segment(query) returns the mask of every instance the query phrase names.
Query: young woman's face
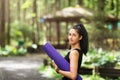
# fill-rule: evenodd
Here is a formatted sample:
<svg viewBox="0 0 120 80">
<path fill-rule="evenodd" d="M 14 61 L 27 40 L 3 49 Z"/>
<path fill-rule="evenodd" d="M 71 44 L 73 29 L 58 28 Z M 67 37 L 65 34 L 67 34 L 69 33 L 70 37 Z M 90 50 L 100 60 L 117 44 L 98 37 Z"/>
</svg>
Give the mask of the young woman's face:
<svg viewBox="0 0 120 80">
<path fill-rule="evenodd" d="M 76 30 L 74 29 L 70 29 L 68 36 L 69 44 L 71 45 L 75 45 L 75 44 L 79 43 L 80 37 Z"/>
</svg>

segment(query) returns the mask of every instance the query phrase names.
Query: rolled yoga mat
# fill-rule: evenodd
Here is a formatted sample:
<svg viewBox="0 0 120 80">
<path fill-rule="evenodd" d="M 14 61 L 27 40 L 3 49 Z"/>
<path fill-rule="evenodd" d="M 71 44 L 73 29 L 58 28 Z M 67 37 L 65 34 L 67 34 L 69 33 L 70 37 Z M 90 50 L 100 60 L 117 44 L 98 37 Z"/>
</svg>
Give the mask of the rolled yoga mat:
<svg viewBox="0 0 120 80">
<path fill-rule="evenodd" d="M 66 71 L 70 71 L 70 64 L 61 56 L 59 52 L 57 52 L 57 50 L 49 43 L 45 43 L 47 44 L 43 45 L 42 49 L 43 47 L 43 49 L 48 55 L 53 61 L 54 59 L 54 61 L 58 67 L 60 69 Z M 82 80 L 82 78 L 78 75 L 76 80 Z"/>
</svg>

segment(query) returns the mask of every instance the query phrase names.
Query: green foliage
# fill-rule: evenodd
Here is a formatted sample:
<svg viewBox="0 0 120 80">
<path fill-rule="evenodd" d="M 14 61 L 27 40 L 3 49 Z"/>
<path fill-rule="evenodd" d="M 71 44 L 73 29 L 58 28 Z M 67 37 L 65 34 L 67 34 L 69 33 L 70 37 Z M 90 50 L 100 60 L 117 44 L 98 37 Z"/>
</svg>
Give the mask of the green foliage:
<svg viewBox="0 0 120 80">
<path fill-rule="evenodd" d="M 111 63 L 115 63 L 114 66 L 120 67 L 120 61 L 119 63 L 120 59 L 120 55 L 119 52 L 112 52 L 114 53 L 106 51 L 102 51 L 101 49 L 97 50 L 98 49 L 90 49 L 87 55 L 88 56 L 83 56 L 83 62 L 82 66 L 88 67 L 92 67 L 96 66 L 105 67 L 106 63 L 110 65 L 107 66 L 108 69 L 108 67 L 112 67 Z M 50 58 L 46 58 L 46 61 L 47 59 L 49 64 L 47 65 L 40 65 L 40 68 L 39 66 L 38 71 L 44 75 L 46 77 L 53 78 L 57 79 L 55 78 L 60 79 L 61 77 L 61 75 L 56 73 L 54 69 L 53 70 L 53 66 L 51 66 L 51 60 Z M 93 73 L 92 75 L 79 75 L 85 80 L 112 80 L 112 79 L 105 77 L 107 78 L 103 78 L 98 74 Z M 66 50 L 57 50 L 63 55 L 61 56 L 65 56 L 68 51 Z M 115 80 L 120 80 L 120 78 L 119 78 Z"/>
<path fill-rule="evenodd" d="M 27 9 L 31 7 L 33 3 L 33 0 L 26 0 L 26 1 L 22 6 L 21 8 L 23 9 Z"/>
<path fill-rule="evenodd" d="M 105 56 L 104 54 L 102 58 L 101 56 L 101 58 L 98 62 L 99 66 L 104 67 L 115 67 L 115 65 L 117 61 L 115 60 L 115 56 L 112 54 L 106 53 Z"/>
<path fill-rule="evenodd" d="M 120 80 L 120 77 L 117 79 Z"/>
<path fill-rule="evenodd" d="M 43 76 L 50 78 L 53 78 L 58 79 L 59 77 L 59 80 L 62 76 L 61 75 L 56 73 L 54 69 L 49 65 L 47 66 L 41 65 L 38 69 L 39 72 L 43 74 Z"/>
<path fill-rule="evenodd" d="M 85 55 L 85 58 L 83 60 L 83 66 L 89 67 L 93 66 L 92 67 L 96 66 L 105 67 L 120 67 L 120 61 L 119 63 L 120 59 L 119 57 L 120 57 L 119 51 L 118 53 L 116 52 L 109 52 L 95 49 L 90 49 L 92 50 L 89 50 L 87 57 Z"/>
<path fill-rule="evenodd" d="M 33 27 L 27 24 L 22 23 L 16 20 L 17 21 L 14 21 L 11 25 L 12 27 L 11 32 L 12 30 L 11 36 L 13 40 L 20 41 L 20 40 L 24 41 L 28 40 L 28 41 L 32 39 L 32 31 L 33 29 L 31 28 Z"/>
<path fill-rule="evenodd" d="M 33 30 L 32 26 L 33 28 L 32 23 L 34 22 L 33 17 L 37 17 L 36 20 L 39 20 L 39 18 L 44 16 L 45 15 L 49 14 L 54 13 L 58 10 L 58 8 L 62 9 L 68 7 L 68 5 L 70 6 L 74 6 L 78 5 L 78 0 L 59 0 L 61 1 L 53 0 L 36 0 L 37 5 L 36 7 L 37 13 L 34 13 L 33 7 L 34 3 L 33 4 L 34 0 L 27 0 L 23 1 L 19 0 L 13 1 L 15 0 L 11 0 L 11 6 L 10 4 L 11 14 L 11 20 L 12 24 L 11 25 L 11 33 L 10 33 L 12 38 L 10 39 L 17 41 L 23 39 L 21 40 L 27 39 L 29 41 L 33 39 L 32 32 L 37 33 L 36 25 L 37 25 L 35 20 L 35 26 Z M 104 30 L 108 27 L 105 27 L 103 23 L 105 19 L 104 18 L 109 15 L 112 14 L 110 15 L 116 16 L 117 12 L 117 10 L 116 8 L 118 4 L 117 5 L 117 0 L 106 0 L 104 1 L 106 5 L 105 4 L 105 9 L 103 11 L 99 11 L 99 6 L 100 8 L 99 4 L 98 6 L 99 0 L 82 0 L 83 4 L 79 6 L 84 7 L 88 8 L 86 9 L 92 9 L 90 10 L 94 12 L 93 13 L 94 21 L 96 22 L 93 22 L 94 26 L 92 25 L 90 25 L 90 26 L 93 30 L 93 34 L 90 34 L 93 39 L 91 40 L 94 40 L 99 41 L 95 39 L 98 38 L 96 37 L 100 38 L 104 37 L 102 38 L 108 37 L 109 34 L 107 33 L 105 33 L 105 31 L 109 32 L 108 30 Z M 43 37 L 45 36 L 43 30 L 42 24 L 40 27 L 40 43 L 43 43 L 44 39 Z M 114 37 L 118 37 L 116 36 L 120 33 L 116 31 Z M 65 30 L 61 30 L 61 33 L 65 33 Z M 110 32 L 110 36 L 112 36 L 112 32 Z M 89 19 L 92 21 L 93 21 L 93 19 Z M 120 15 L 120 11 L 118 11 L 119 13 Z M 120 17 L 118 14 L 118 18 Z M 102 40 L 104 39 L 100 40 L 103 42 Z M 60 28 L 63 29 L 65 28 Z M 36 38 L 36 33 L 35 36 Z M 19 2 L 19 6 L 18 4 Z M 98 27 L 96 28 L 94 27 Z M 57 5 L 58 4 L 60 5 Z M 70 4 L 72 5 L 69 5 Z M 119 7 L 120 9 L 120 6 Z M 23 20 L 25 21 L 22 21 Z"/>
<path fill-rule="evenodd" d="M 92 75 L 89 79 L 92 80 L 106 80 L 104 79 L 97 74 Z"/>
<path fill-rule="evenodd" d="M 83 79 L 84 80 L 106 80 L 98 75 L 81 75 Z"/>
<path fill-rule="evenodd" d="M 98 48 L 101 47 L 105 50 L 110 50 L 110 51 L 114 49 L 114 50 L 118 50 L 120 45 L 120 35 L 119 37 L 120 29 L 119 28 L 116 30 L 109 29 L 109 24 L 105 24 L 104 22 L 96 21 L 95 22 L 88 25 L 86 27 L 90 27 L 87 29 L 89 34 L 89 42 L 94 44 L 91 44 L 95 46 L 94 47 Z M 114 45 L 117 47 L 113 48 L 113 46 Z M 116 43 L 112 43 L 112 41 L 116 41 L 114 42 Z M 88 26 L 93 26 L 91 27 Z M 112 40 L 110 41 L 108 40 Z M 91 45 L 89 46 L 91 47 Z"/>
<path fill-rule="evenodd" d="M 54 69 L 50 66 L 47 66 L 41 65 L 38 69 L 39 72 L 42 73 L 43 76 L 50 78 L 54 78 L 55 80 L 59 79 L 57 80 L 61 79 L 62 75 L 56 73 Z M 94 75 L 79 75 L 85 80 L 105 80 L 105 79 L 96 74 Z"/>
<path fill-rule="evenodd" d="M 5 46 L 5 48 L 0 48 L 0 56 L 22 56 L 26 54 L 27 52 L 27 50 L 25 48 L 21 47 L 17 49 L 17 48 L 10 46 Z"/>
</svg>

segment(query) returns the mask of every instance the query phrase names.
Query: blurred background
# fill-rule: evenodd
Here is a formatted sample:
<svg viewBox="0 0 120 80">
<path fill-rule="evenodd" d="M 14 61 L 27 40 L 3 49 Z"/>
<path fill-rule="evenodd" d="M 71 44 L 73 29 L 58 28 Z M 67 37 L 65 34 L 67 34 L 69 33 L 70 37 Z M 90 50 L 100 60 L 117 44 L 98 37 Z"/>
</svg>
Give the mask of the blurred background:
<svg viewBox="0 0 120 80">
<path fill-rule="evenodd" d="M 120 24 L 120 0 L 0 0 L 0 80 L 34 80 L 32 79 L 39 80 L 52 80 L 60 80 L 61 75 L 57 74 L 53 69 L 51 64 L 51 60 L 49 58 L 42 49 L 41 47 L 47 42 L 49 42 L 60 52 L 63 57 L 67 52 L 68 43 L 67 36 L 68 30 L 74 25 L 78 23 L 83 23 L 88 32 L 89 40 L 89 48 L 88 55 L 83 57 L 82 69 L 81 67 L 80 73 L 84 80 L 120 80 Z M 33 73 L 34 74 L 29 74 L 29 73 Z"/>
</svg>

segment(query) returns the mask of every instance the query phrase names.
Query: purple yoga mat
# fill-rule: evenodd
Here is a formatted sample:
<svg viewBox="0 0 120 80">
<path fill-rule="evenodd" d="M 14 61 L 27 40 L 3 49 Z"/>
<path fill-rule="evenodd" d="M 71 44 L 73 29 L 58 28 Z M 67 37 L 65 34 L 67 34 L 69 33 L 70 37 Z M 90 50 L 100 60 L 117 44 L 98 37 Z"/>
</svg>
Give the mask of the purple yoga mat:
<svg viewBox="0 0 120 80">
<path fill-rule="evenodd" d="M 43 45 L 42 49 L 43 47 L 43 49 L 48 55 L 53 61 L 54 59 L 54 61 L 58 67 L 62 70 L 66 71 L 70 71 L 70 64 L 61 56 L 59 52 L 57 52 L 57 50 L 49 43 L 45 43 L 47 44 Z M 78 75 L 76 80 L 82 80 L 82 78 Z"/>
</svg>

